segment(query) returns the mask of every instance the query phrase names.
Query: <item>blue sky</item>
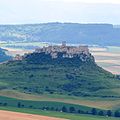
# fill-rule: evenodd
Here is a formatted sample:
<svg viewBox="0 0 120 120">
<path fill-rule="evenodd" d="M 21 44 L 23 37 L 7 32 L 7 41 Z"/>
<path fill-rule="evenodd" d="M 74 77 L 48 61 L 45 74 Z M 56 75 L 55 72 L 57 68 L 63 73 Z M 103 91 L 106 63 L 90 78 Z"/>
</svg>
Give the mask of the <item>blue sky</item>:
<svg viewBox="0 0 120 120">
<path fill-rule="evenodd" d="M 64 22 L 91 23 L 105 23 L 120 24 L 120 0 L 0 0 L 0 24 L 16 24 L 37 23 L 56 22 Z"/>
</svg>

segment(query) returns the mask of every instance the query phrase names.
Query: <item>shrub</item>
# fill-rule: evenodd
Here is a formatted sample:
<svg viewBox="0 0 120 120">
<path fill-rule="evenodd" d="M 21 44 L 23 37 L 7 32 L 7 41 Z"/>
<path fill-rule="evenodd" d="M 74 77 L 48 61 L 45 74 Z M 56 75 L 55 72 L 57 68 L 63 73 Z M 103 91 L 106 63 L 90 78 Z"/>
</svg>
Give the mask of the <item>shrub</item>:
<svg viewBox="0 0 120 120">
<path fill-rule="evenodd" d="M 120 112 L 119 111 L 115 111 L 114 116 L 116 117 L 120 117 Z"/>
<path fill-rule="evenodd" d="M 69 110 L 70 113 L 74 113 L 75 112 L 75 108 L 74 107 L 70 107 Z"/>
<path fill-rule="evenodd" d="M 67 112 L 67 109 L 64 105 L 62 108 L 62 112 Z"/>
<path fill-rule="evenodd" d="M 108 116 L 112 116 L 112 111 L 110 110 L 108 110 L 107 113 Z"/>
<path fill-rule="evenodd" d="M 91 111 L 92 115 L 97 115 L 97 111 L 96 108 L 93 108 Z"/>
<path fill-rule="evenodd" d="M 103 116 L 104 116 L 104 112 L 103 111 L 99 111 L 98 114 L 98 115 Z"/>
</svg>

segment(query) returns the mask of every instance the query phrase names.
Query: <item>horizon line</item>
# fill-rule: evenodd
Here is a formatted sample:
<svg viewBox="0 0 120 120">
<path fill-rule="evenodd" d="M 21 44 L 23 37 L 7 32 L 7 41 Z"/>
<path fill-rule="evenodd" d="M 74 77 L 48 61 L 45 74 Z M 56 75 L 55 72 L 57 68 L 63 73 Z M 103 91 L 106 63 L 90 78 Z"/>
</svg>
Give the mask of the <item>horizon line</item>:
<svg viewBox="0 0 120 120">
<path fill-rule="evenodd" d="M 106 24 L 115 26 L 116 25 L 120 25 L 120 24 L 116 24 L 103 22 L 36 22 L 32 23 L 5 23 L 7 24 L 3 23 L 5 24 L 0 23 L 0 25 L 4 25 L 2 26 L 9 25 L 13 26 L 16 25 L 34 25 L 37 24 L 35 25 L 40 24 L 47 24 L 52 23 L 50 24 L 54 23 L 67 24 Z"/>
</svg>

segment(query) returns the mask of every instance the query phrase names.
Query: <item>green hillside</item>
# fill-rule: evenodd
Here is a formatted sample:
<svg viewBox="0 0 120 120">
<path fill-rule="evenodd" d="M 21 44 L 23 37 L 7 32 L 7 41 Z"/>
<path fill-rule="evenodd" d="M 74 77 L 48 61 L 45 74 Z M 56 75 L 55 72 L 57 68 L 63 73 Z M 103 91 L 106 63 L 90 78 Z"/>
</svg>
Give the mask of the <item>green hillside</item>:
<svg viewBox="0 0 120 120">
<path fill-rule="evenodd" d="M 5 50 L 0 48 L 0 62 L 4 62 L 9 60 L 13 57 L 6 55 Z"/>
<path fill-rule="evenodd" d="M 26 55 L 22 61 L 12 61 L 5 64 L 0 65 L 0 89 L 3 90 L 7 89 L 10 90 L 14 90 L 21 91 L 21 92 L 33 94 L 33 93 L 38 94 L 62 94 L 72 96 L 81 96 L 108 97 L 120 97 L 119 86 L 120 88 L 120 81 L 112 74 L 104 70 L 98 66 L 96 64 L 92 55 L 89 55 L 89 57 L 87 57 L 83 54 L 82 53 L 80 57 L 85 60 L 83 61 L 76 56 L 77 57 L 69 58 L 65 58 L 61 57 L 61 53 L 59 53 L 59 57 L 53 60 L 49 54 L 41 53 L 34 53 Z"/>
</svg>

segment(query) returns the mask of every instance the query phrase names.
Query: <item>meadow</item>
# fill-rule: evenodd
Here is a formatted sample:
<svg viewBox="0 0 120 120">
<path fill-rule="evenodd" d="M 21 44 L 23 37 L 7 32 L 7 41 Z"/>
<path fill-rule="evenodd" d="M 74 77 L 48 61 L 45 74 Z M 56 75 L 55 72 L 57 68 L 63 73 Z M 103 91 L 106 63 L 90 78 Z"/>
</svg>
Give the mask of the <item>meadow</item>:
<svg viewBox="0 0 120 120">
<path fill-rule="evenodd" d="M 56 95 L 58 94 L 54 95 L 55 94 L 51 95 L 48 94 L 44 95 L 30 94 L 22 93 L 17 91 L 11 90 L 1 90 L 0 92 L 0 96 L 4 96 L 2 97 L 0 97 L 0 100 L 4 101 L 4 97 L 8 99 L 9 98 L 15 98 L 14 100 L 18 99 L 20 100 L 27 101 L 25 100 L 32 101 L 43 101 L 41 102 L 45 101 L 63 103 L 63 105 L 67 103 L 68 104 L 84 106 L 87 106 L 85 107 L 92 109 L 90 108 L 95 108 L 105 110 L 114 110 L 118 109 L 118 108 L 120 104 L 120 99 L 118 98 L 109 98 L 93 97 L 77 97 L 73 96 L 61 95 Z M 17 102 L 18 102 L 17 100 L 16 104 L 17 106 Z"/>
<path fill-rule="evenodd" d="M 0 107 L 0 110 L 12 111 L 17 112 L 26 113 L 40 115 L 53 117 L 60 118 L 64 118 L 70 120 L 119 120 L 119 118 L 109 117 L 105 116 L 107 117 L 97 116 L 89 115 L 85 115 L 79 114 L 81 115 L 70 113 L 65 113 L 59 112 L 47 111 L 32 109 L 22 108 L 8 107 Z"/>
</svg>

